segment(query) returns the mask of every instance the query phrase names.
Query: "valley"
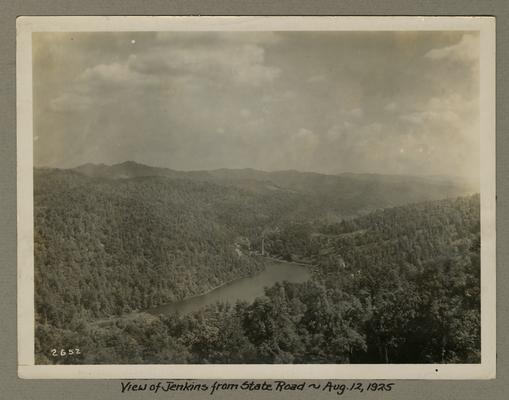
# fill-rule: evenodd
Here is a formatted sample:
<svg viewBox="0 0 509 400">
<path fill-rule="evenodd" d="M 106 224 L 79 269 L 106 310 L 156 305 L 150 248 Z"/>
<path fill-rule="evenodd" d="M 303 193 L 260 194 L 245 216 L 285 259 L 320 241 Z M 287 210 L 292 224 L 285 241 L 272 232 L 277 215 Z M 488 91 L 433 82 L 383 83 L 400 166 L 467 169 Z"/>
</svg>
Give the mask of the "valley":
<svg viewBox="0 0 509 400">
<path fill-rule="evenodd" d="M 128 162 L 111 166 L 89 164 L 69 170 L 40 168 L 34 171 L 36 323 L 36 358 L 38 363 L 236 363 L 477 362 L 480 353 L 479 248 L 480 220 L 479 196 L 464 182 L 440 178 L 355 174 L 327 175 L 290 171 L 268 172 L 252 170 L 176 171 Z M 84 355 L 68 361 L 52 359 L 45 343 L 70 343 L 79 336 Z M 118 337 L 121 330 L 123 339 L 114 344 L 109 338 Z"/>
</svg>

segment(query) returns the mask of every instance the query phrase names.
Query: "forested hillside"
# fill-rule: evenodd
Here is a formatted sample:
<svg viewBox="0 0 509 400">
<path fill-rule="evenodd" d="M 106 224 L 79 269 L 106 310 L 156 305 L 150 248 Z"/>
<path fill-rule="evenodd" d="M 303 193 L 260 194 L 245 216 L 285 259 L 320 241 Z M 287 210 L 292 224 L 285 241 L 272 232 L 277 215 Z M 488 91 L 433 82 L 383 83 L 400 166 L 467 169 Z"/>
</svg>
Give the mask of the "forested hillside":
<svg viewBox="0 0 509 400">
<path fill-rule="evenodd" d="M 235 212 L 228 206 L 231 202 L 248 205 L 251 199 L 239 190 L 225 191 L 214 185 L 155 177 L 119 181 L 87 178 L 72 172 L 37 172 L 35 179 L 35 225 L 36 301 L 38 318 L 43 321 L 48 320 L 58 326 L 64 326 L 74 319 L 86 319 L 115 315 L 150 307 L 202 293 L 230 280 L 255 273 L 262 268 L 261 263 L 252 258 L 239 255 L 234 247 L 237 236 L 234 226 Z"/>
<path fill-rule="evenodd" d="M 353 296 L 354 301 L 347 301 L 362 310 L 365 351 L 353 352 L 351 360 L 369 362 L 375 359 L 381 362 L 412 362 L 416 359 L 431 362 L 478 361 L 480 344 L 480 236 L 480 218 L 479 195 L 468 197 L 415 204 L 378 211 L 365 216 L 335 224 L 321 226 L 313 233 L 313 227 L 300 224 L 288 227 L 267 241 L 269 252 L 278 253 L 285 258 L 303 260 L 318 264 L 314 281 L 338 299 L 332 302 L 338 302 L 346 294 Z"/>
<path fill-rule="evenodd" d="M 258 194 L 269 196 L 290 194 L 297 195 L 300 200 L 298 209 L 293 213 L 292 218 L 306 218 L 319 216 L 336 221 L 363 212 L 371 211 L 375 209 L 406 204 L 415 202 L 455 197 L 477 191 L 461 179 L 371 174 L 352 174 L 328 175 L 316 173 L 293 171 L 279 171 L 269 172 L 250 169 L 222 169 L 207 171 L 178 171 L 165 168 L 157 168 L 130 161 L 110 166 L 105 165 L 85 164 L 73 170 L 89 177 L 97 178 L 124 179 L 154 176 L 183 179 L 198 182 L 207 182 L 222 186 L 238 188 Z"/>
<path fill-rule="evenodd" d="M 223 178 L 237 172 L 213 171 L 223 179 L 199 179 L 163 174 L 159 176 L 111 176 L 95 173 L 94 165 L 86 171 L 36 170 L 34 177 L 35 223 L 36 351 L 38 363 L 318 363 L 375 362 L 478 362 L 480 349 L 479 294 L 479 199 L 478 195 L 435 201 L 424 201 L 454 194 L 459 188 L 442 183 L 383 183 L 373 184 L 372 177 L 352 177 L 350 197 L 348 191 L 342 194 L 331 178 L 319 176 L 315 185 L 309 175 L 279 178 L 275 175 Z M 161 304 L 200 294 L 231 280 L 255 274 L 264 268 L 263 259 L 257 255 L 263 237 L 266 251 L 275 258 L 308 262 L 313 272 L 312 280 L 302 284 L 278 283 L 252 304 L 218 305 L 187 315 L 152 316 L 140 312 Z M 53 358 L 51 349 L 79 346 L 82 354 L 67 358 Z M 392 193 L 393 186 L 421 188 Z M 377 193 L 362 203 L 363 193 Z M 395 204 L 419 201 L 411 204 L 390 208 Z"/>
</svg>

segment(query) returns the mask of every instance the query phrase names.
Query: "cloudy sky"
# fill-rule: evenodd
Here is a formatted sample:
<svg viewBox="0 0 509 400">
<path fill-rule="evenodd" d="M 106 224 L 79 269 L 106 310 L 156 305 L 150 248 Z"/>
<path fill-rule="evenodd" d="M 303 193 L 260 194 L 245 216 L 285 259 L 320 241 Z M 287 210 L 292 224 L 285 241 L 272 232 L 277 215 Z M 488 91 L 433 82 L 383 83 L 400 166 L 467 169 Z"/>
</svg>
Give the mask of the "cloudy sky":
<svg viewBox="0 0 509 400">
<path fill-rule="evenodd" d="M 424 175 L 459 175 L 477 179 L 479 166 L 479 43 L 477 33 L 460 32 L 182 32 L 130 32 L 124 33 L 38 33 L 33 35 L 34 87 L 34 154 L 36 166 L 71 167 L 89 162 L 110 164 L 131 160 L 151 165 L 183 170 L 226 168 L 253 168 L 267 170 L 291 169 L 329 173 L 354 172 Z"/>
</svg>

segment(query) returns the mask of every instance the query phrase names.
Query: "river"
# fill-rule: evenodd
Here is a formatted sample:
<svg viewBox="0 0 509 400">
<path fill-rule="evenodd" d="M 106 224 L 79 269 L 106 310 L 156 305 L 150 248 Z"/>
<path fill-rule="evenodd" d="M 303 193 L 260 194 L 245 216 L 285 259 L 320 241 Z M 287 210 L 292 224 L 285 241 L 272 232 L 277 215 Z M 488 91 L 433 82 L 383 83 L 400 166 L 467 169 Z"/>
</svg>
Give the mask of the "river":
<svg viewBox="0 0 509 400">
<path fill-rule="evenodd" d="M 256 275 L 251 277 L 241 278 L 226 284 L 205 294 L 180 301 L 162 305 L 146 311 L 152 314 L 163 314 L 177 312 L 184 314 L 196 311 L 208 305 L 218 302 L 228 302 L 232 304 L 239 300 L 251 302 L 257 297 L 264 295 L 264 288 L 271 286 L 277 282 L 288 281 L 288 282 L 297 283 L 305 282 L 311 278 L 311 271 L 305 266 L 300 264 L 292 263 L 271 259 L 267 259 L 265 270 Z"/>
</svg>

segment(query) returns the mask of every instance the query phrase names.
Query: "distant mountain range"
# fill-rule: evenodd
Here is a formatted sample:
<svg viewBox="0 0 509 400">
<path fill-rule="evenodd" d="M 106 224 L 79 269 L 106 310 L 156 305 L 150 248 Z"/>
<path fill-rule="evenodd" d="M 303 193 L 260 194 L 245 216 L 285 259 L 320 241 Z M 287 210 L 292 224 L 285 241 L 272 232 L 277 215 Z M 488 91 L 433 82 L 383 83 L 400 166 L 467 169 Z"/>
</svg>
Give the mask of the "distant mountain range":
<svg viewBox="0 0 509 400">
<path fill-rule="evenodd" d="M 374 181 L 397 182 L 410 181 L 429 182 L 467 186 L 466 180 L 459 177 L 451 177 L 443 175 L 416 176 L 410 175 L 394 175 L 370 173 L 355 173 L 325 174 L 313 172 L 303 172 L 295 170 L 266 171 L 249 168 L 237 169 L 224 168 L 211 170 L 201 170 L 183 171 L 160 167 L 154 167 L 132 161 L 124 161 L 126 162 L 111 165 L 87 163 L 70 169 L 90 177 L 100 177 L 113 179 L 152 176 L 161 176 L 202 180 L 240 181 L 240 180 L 275 181 L 286 183 L 294 183 L 298 180 L 307 179 L 327 179 L 331 182 L 337 181 L 338 178 L 362 181 Z"/>
<path fill-rule="evenodd" d="M 120 179 L 128 179 L 146 177 L 163 177 L 205 182 L 223 186 L 230 186 L 261 194 L 268 194 L 276 192 L 283 192 L 303 195 L 321 199 L 324 204 L 333 204 L 342 205 L 345 211 L 352 212 L 382 208 L 416 202 L 461 196 L 475 192 L 467 182 L 458 178 L 435 176 L 424 177 L 420 176 L 345 173 L 338 175 L 330 175 L 292 170 L 269 172 L 252 169 L 219 169 L 207 171 L 179 171 L 166 168 L 153 167 L 130 161 L 109 166 L 104 164 L 85 164 L 70 170 L 91 178 Z"/>
</svg>

